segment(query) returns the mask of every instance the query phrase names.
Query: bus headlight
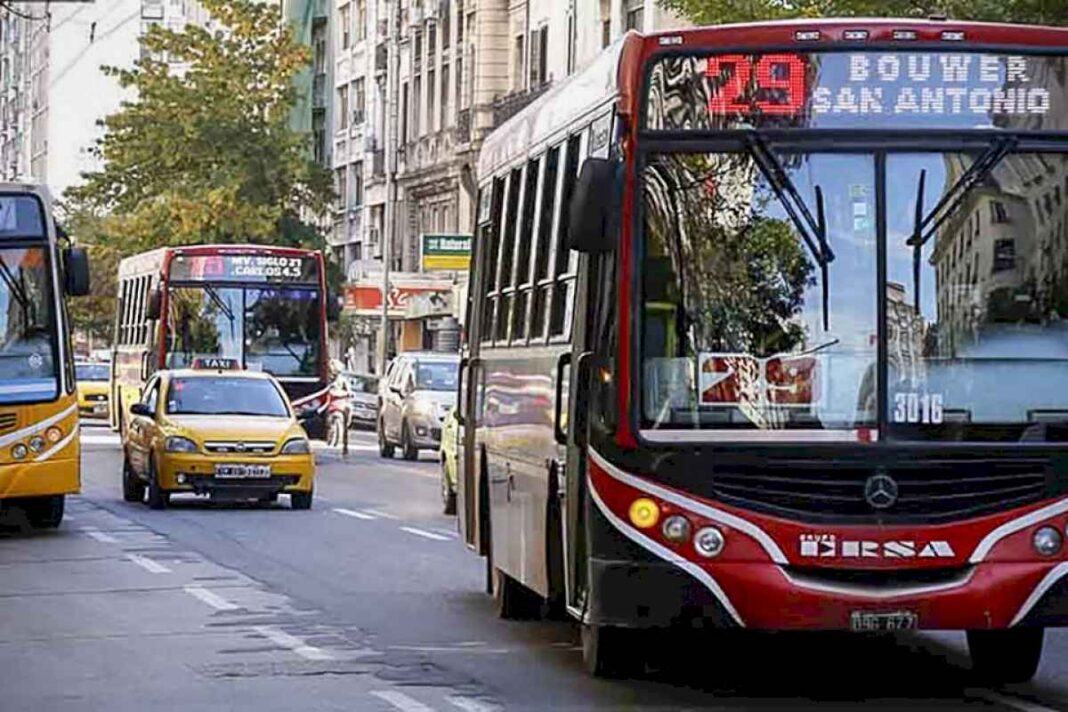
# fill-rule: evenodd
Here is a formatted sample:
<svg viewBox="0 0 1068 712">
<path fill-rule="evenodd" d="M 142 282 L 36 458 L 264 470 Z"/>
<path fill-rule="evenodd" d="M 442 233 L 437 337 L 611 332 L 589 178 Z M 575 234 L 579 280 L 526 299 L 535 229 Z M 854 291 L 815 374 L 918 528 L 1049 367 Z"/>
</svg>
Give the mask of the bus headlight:
<svg viewBox="0 0 1068 712">
<path fill-rule="evenodd" d="M 191 440 L 185 437 L 171 436 L 166 439 L 165 444 L 165 451 L 169 453 L 196 453 L 198 450 L 197 445 Z"/>
<path fill-rule="evenodd" d="M 672 515 L 665 519 L 662 526 L 662 533 L 665 539 L 675 543 L 680 543 L 685 541 L 689 538 L 691 527 L 689 522 L 684 516 L 678 515 Z"/>
<path fill-rule="evenodd" d="M 717 556 L 722 552 L 725 542 L 723 534 L 718 528 L 709 526 L 701 529 L 697 532 L 694 538 L 694 546 L 698 554 L 707 558 L 713 558 Z"/>
<path fill-rule="evenodd" d="M 298 454 L 310 454 L 310 446 L 308 440 L 304 438 L 293 438 L 286 442 L 281 449 L 281 454 L 287 455 Z"/>
<path fill-rule="evenodd" d="M 1061 550 L 1063 539 L 1060 533 L 1056 528 L 1048 526 L 1043 526 L 1036 530 L 1033 535 L 1033 548 L 1040 556 L 1052 556 L 1056 554 Z"/>
<path fill-rule="evenodd" d="M 32 437 L 29 441 L 29 448 L 35 453 L 40 453 L 44 448 L 46 443 L 44 437 L 37 435 Z"/>
<path fill-rule="evenodd" d="M 60 428 L 54 426 L 47 429 L 45 433 L 45 437 L 49 442 L 54 444 L 59 442 L 61 439 L 63 434 Z"/>
<path fill-rule="evenodd" d="M 26 445 L 21 443 L 18 443 L 11 448 L 11 454 L 14 459 L 18 460 L 22 460 L 26 458 L 28 454 L 28 449 Z"/>
</svg>

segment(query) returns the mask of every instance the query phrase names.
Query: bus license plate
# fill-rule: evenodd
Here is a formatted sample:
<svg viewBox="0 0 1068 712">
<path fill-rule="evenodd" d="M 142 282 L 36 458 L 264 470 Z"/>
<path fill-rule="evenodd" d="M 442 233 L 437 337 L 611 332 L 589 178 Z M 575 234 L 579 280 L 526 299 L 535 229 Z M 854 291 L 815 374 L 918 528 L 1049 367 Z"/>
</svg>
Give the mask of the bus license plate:
<svg viewBox="0 0 1068 712">
<path fill-rule="evenodd" d="M 855 611 L 851 613 L 850 624 L 851 630 L 858 632 L 903 630 L 916 629 L 918 625 L 918 616 L 914 613 L 906 611 L 879 613 Z"/>
<path fill-rule="evenodd" d="M 271 465 L 242 464 L 217 464 L 215 467 L 215 476 L 218 478 L 229 478 L 233 479 L 246 478 L 262 478 L 271 476 Z"/>
</svg>

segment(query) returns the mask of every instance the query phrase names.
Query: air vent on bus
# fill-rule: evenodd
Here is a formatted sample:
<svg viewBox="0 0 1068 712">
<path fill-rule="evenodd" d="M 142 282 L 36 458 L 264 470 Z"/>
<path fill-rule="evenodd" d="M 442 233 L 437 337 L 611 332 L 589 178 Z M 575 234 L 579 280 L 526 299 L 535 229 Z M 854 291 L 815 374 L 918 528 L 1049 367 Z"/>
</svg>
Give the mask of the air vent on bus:
<svg viewBox="0 0 1068 712">
<path fill-rule="evenodd" d="M 17 413 L 0 413 L 0 433 L 5 433 L 15 429 L 17 422 Z"/>
</svg>

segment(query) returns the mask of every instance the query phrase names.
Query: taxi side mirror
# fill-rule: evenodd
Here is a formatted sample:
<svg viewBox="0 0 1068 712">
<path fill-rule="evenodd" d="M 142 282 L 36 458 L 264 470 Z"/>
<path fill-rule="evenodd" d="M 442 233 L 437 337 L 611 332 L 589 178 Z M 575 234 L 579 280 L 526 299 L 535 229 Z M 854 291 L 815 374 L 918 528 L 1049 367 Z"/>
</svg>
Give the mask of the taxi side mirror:
<svg viewBox="0 0 1068 712">
<path fill-rule="evenodd" d="M 131 414 L 135 416 L 150 417 L 148 418 L 154 417 L 154 413 L 152 411 L 146 404 L 138 402 L 131 405 L 130 410 Z"/>
</svg>

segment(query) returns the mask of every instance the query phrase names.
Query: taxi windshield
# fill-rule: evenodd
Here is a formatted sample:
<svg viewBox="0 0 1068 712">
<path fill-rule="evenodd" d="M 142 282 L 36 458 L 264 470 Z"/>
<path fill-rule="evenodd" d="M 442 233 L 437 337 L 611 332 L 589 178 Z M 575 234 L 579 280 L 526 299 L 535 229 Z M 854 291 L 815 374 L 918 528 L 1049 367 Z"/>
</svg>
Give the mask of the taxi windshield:
<svg viewBox="0 0 1068 712">
<path fill-rule="evenodd" d="M 237 377 L 182 377 L 174 379 L 171 383 L 166 404 L 166 413 L 173 415 L 231 415 L 277 417 L 287 417 L 290 412 L 278 388 L 268 380 Z"/>
<path fill-rule="evenodd" d="M 108 381 L 110 377 L 110 370 L 108 364 L 90 364 L 75 364 L 76 380 L 85 382 L 96 381 Z"/>
</svg>

